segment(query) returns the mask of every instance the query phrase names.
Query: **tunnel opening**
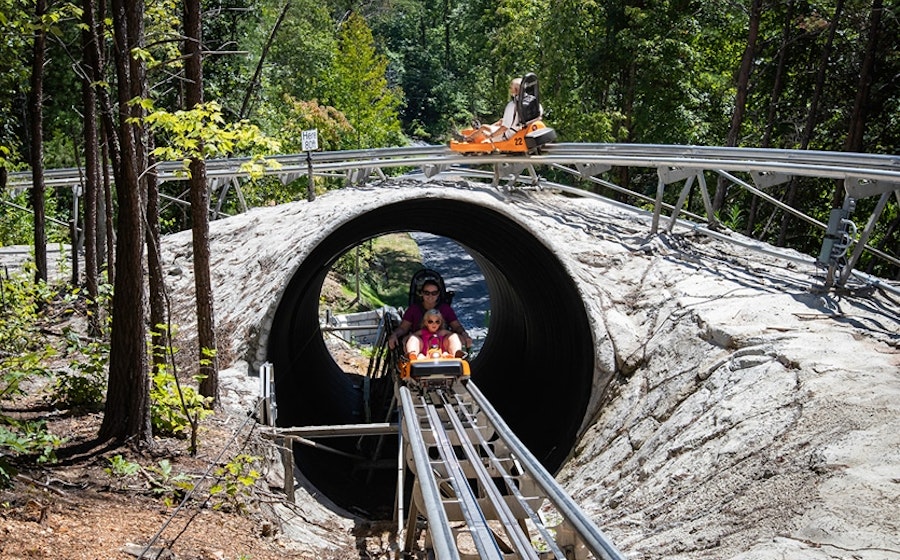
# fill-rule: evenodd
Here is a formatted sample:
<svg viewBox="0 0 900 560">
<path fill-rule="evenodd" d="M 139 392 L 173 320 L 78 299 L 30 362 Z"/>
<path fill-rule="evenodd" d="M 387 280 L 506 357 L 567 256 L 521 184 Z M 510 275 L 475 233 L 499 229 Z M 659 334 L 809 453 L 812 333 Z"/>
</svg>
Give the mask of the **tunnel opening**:
<svg viewBox="0 0 900 560">
<path fill-rule="evenodd" d="M 517 435 L 550 472 L 556 472 L 573 447 L 590 398 L 594 369 L 594 345 L 592 332 L 582 296 L 563 264 L 541 240 L 512 218 L 498 211 L 455 199 L 423 198 L 390 204 L 359 215 L 335 229 L 310 252 L 288 282 L 274 316 L 266 356 L 274 366 L 278 426 L 296 426 L 359 423 L 364 421 L 362 392 L 358 377 L 349 375 L 339 367 L 326 346 L 319 324 L 319 296 L 326 274 L 337 258 L 362 240 L 393 232 L 421 231 L 450 238 L 464 247 L 483 272 L 491 303 L 490 333 L 471 364 L 472 378 Z M 395 493 L 396 473 L 390 468 L 382 468 L 342 455 L 305 446 L 295 447 L 295 462 L 307 480 L 339 507 L 374 518 L 390 517 Z M 321 443 L 353 456 L 375 443 L 352 438 L 339 438 Z M 396 437 L 385 442 L 385 461 L 396 460 Z M 390 391 L 392 387 L 375 388 Z"/>
</svg>

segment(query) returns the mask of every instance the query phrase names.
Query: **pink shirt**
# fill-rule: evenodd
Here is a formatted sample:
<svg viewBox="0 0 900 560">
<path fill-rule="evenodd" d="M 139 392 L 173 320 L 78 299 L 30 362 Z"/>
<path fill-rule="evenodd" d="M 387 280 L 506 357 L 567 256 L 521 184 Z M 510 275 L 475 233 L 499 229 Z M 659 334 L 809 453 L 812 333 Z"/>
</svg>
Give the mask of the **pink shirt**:
<svg viewBox="0 0 900 560">
<path fill-rule="evenodd" d="M 427 328 L 422 328 L 419 335 L 423 342 L 422 352 L 427 352 L 432 349 L 443 349 L 444 336 L 441 335 L 441 332 L 447 332 L 445 331 L 439 331 L 435 333 L 431 333 Z"/>
</svg>

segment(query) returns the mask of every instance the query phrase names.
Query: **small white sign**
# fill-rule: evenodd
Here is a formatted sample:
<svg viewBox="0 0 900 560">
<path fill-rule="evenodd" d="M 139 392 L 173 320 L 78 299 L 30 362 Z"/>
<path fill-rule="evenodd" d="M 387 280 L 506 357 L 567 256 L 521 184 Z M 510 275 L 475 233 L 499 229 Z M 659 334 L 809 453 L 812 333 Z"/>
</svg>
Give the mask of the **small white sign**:
<svg viewBox="0 0 900 560">
<path fill-rule="evenodd" d="M 310 130 L 303 130 L 301 133 L 302 151 L 314 151 L 318 149 L 318 142 L 317 129 Z"/>
</svg>

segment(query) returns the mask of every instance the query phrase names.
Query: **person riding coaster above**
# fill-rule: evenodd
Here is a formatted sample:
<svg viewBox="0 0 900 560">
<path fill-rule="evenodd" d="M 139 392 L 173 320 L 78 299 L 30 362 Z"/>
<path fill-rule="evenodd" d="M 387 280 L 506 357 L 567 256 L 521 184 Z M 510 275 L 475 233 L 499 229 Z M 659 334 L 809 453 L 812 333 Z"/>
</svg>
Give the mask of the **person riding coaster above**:
<svg viewBox="0 0 900 560">
<path fill-rule="evenodd" d="M 556 139 L 556 132 L 542 123 L 543 108 L 540 102 L 538 80 L 534 73 L 528 73 L 521 78 L 515 78 L 510 82 L 509 91 L 511 99 L 507 104 L 502 118 L 491 125 L 482 125 L 476 121 L 472 127 L 454 134 L 449 146 L 452 151 L 467 153 L 501 152 L 528 153 L 539 151 L 540 147 Z"/>
<path fill-rule="evenodd" d="M 511 99 L 506 105 L 502 118 L 494 123 L 489 125 L 483 125 L 479 126 L 471 133 L 463 137 L 463 140 L 469 142 L 477 142 L 485 140 L 505 140 L 509 138 L 523 126 L 517 108 L 522 80 L 521 78 L 514 78 L 509 85 L 509 94 Z"/>
</svg>

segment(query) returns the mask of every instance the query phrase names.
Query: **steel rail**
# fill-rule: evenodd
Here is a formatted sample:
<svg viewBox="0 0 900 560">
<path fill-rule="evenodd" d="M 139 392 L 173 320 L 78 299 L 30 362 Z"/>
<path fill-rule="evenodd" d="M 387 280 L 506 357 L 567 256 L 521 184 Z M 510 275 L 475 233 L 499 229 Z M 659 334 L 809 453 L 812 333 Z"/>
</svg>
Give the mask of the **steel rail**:
<svg viewBox="0 0 900 560">
<path fill-rule="evenodd" d="M 473 428 L 472 432 L 476 437 L 476 441 L 471 444 L 477 443 L 493 467 L 500 475 L 509 491 L 515 498 L 519 505 L 534 525 L 550 551 L 557 560 L 567 560 L 565 554 L 559 547 L 549 530 L 534 509 L 529 505 L 527 500 L 520 490 L 518 485 L 508 470 L 503 467 L 501 460 L 493 450 L 493 446 L 487 442 L 476 425 L 476 420 L 472 413 L 468 411 L 466 406 L 458 393 L 453 393 L 457 409 L 468 425 Z M 456 422 L 462 421 L 456 418 Z"/>
<path fill-rule="evenodd" d="M 891 193 L 900 201 L 900 156 L 874 154 L 805 150 L 640 144 L 561 143 L 543 146 L 540 154 L 459 154 L 442 145 L 434 145 L 277 155 L 267 158 L 277 165 L 262 172 L 288 180 L 307 175 L 311 166 L 316 177 L 344 177 L 348 183 L 361 184 L 369 180 L 374 172 L 385 179 L 384 169 L 415 168 L 426 177 L 445 176 L 466 176 L 492 180 L 496 187 L 501 177 L 516 185 L 530 180 L 537 188 L 548 183 L 534 172 L 535 166 L 546 166 L 654 204 L 654 231 L 663 208 L 675 210 L 670 222 L 671 228 L 681 210 L 662 201 L 662 193 L 666 182 L 677 182 L 685 170 L 695 170 L 697 175 L 710 171 L 817 228 L 826 227 L 821 222 L 765 194 L 761 189 L 796 176 L 843 180 L 846 194 L 852 198 L 863 198 Z M 655 169 L 661 178 L 655 199 L 595 176 L 614 167 L 639 167 Z M 225 188 L 226 182 L 250 176 L 241 166 L 253 160 L 246 158 L 207 160 L 207 175 L 213 183 Z M 77 169 L 58 169 L 45 171 L 45 185 L 75 187 L 81 183 L 82 173 Z M 184 179 L 182 162 L 161 162 L 155 169 L 161 181 Z M 9 173 L 7 187 L 13 189 L 29 188 L 32 175 L 28 171 Z M 896 265 L 900 260 L 865 244 L 871 253 Z M 588 192 L 572 187 L 560 187 L 568 193 L 588 196 Z M 857 278 L 865 278 L 851 269 L 842 271 L 840 285 L 851 273 Z M 758 188 L 733 173 L 750 173 Z M 868 221 L 873 224 L 880 217 L 874 214 Z M 716 218 L 707 215 L 706 221 L 712 223 Z M 527 168 L 533 175 L 520 175 Z M 699 221 L 703 218 L 684 212 Z M 709 196 L 704 183 L 703 196 Z M 240 197 L 240 187 L 234 188 Z"/>
<path fill-rule="evenodd" d="M 421 432 L 418 415 L 409 389 L 402 385 L 399 389 L 404 438 L 411 450 L 416 471 L 417 486 L 421 494 L 426 517 L 429 521 L 430 538 L 438 560 L 459 560 L 460 556 L 447 514 L 443 507 L 439 488 L 433 475 L 429 457 Z M 413 527 L 407 527 L 407 532 L 414 528 L 415 512 L 411 507 L 410 516 Z"/>
<path fill-rule="evenodd" d="M 469 403 L 464 403 L 457 392 L 451 393 L 455 402 L 451 402 L 446 394 L 440 393 L 445 406 L 454 409 L 458 413 L 449 415 L 457 432 L 464 433 L 465 429 L 461 418 L 465 419 L 465 425 L 469 427 L 476 441 L 472 441 L 472 437 L 467 437 L 462 443 L 470 462 L 477 467 L 479 479 L 487 491 L 494 505 L 494 509 L 504 518 L 504 528 L 518 540 L 517 549 L 523 558 L 535 558 L 536 553 L 528 537 L 524 532 L 498 489 L 491 479 L 475 448 L 476 443 L 505 484 L 507 489 L 537 529 L 550 551 L 557 560 L 566 560 L 566 556 L 557 544 L 550 532 L 519 489 L 519 486 L 494 452 L 493 447 L 484 438 L 474 416 L 468 409 Z"/>
<path fill-rule="evenodd" d="M 398 423 L 383 423 L 341 424 L 333 425 L 320 425 L 293 427 L 274 427 L 270 429 L 270 433 L 277 437 L 295 436 L 308 438 L 317 437 L 353 437 L 379 435 L 392 435 L 397 433 Z"/>
<path fill-rule="evenodd" d="M 514 434 L 471 381 L 445 388 L 434 388 L 414 397 L 407 386 L 399 386 L 404 430 L 401 436 L 409 439 L 415 462 L 415 474 L 426 508 L 427 530 L 433 542 L 458 544 L 452 535 L 463 529 L 448 530 L 448 518 L 460 515 L 480 558 L 498 560 L 513 558 L 533 560 L 549 557 L 566 560 L 573 546 L 576 558 L 585 558 L 588 550 L 599 560 L 621 560 L 625 558 L 564 491 Z M 530 503 L 539 504 L 548 500 L 563 520 L 555 528 L 548 528 Z M 406 553 L 412 552 L 417 505 L 414 501 L 407 518 Z M 525 524 L 530 518 L 550 552 L 538 553 Z M 501 525 L 508 543 L 488 525 L 489 519 Z M 446 495 L 433 495 L 444 482 L 453 490 Z M 426 437 L 436 452 L 430 455 L 425 443 Z M 446 551 L 438 551 L 435 546 L 436 559 L 442 560 Z M 482 430 L 491 432 L 491 444 L 487 442 Z M 496 445 L 500 445 L 502 460 L 494 450 Z M 514 465 L 517 475 L 513 476 L 510 465 Z M 429 505 L 428 494 L 435 501 Z M 500 490 L 506 488 L 508 496 Z"/>
<path fill-rule="evenodd" d="M 624 556 L 561 488 L 547 471 L 511 430 L 471 380 L 465 384 L 465 388 L 502 439 L 538 485 L 545 492 L 546 496 L 567 521 L 571 524 L 585 545 L 596 557 L 606 560 L 624 560 Z"/>
<path fill-rule="evenodd" d="M 482 560 L 503 560 L 503 554 L 497 541 L 480 506 L 472 488 L 469 484 L 467 477 L 461 466 L 438 413 L 434 405 L 426 403 L 424 397 L 420 397 L 430 429 L 443 464 L 446 469 L 446 474 L 452 487 L 474 544 Z"/>
<path fill-rule="evenodd" d="M 900 156 L 842 152 L 665 145 L 561 143 L 544 146 L 540 155 L 498 154 L 466 155 L 453 152 L 446 146 L 422 146 L 311 153 L 309 157 L 316 174 L 362 168 L 385 168 L 427 165 L 440 166 L 492 165 L 496 163 L 543 165 L 562 164 L 591 164 L 602 163 L 613 166 L 658 168 L 663 167 L 780 173 L 784 174 L 887 182 L 900 185 Z M 263 170 L 264 175 L 305 175 L 307 171 L 307 154 L 287 154 L 265 158 L 278 163 L 277 167 Z M 207 173 L 210 178 L 225 176 L 233 177 L 249 176 L 249 171 L 241 170 L 241 166 L 251 162 L 251 158 L 207 159 Z M 47 186 L 71 185 L 80 184 L 82 180 L 78 168 L 45 170 L 45 182 Z M 156 169 L 160 180 L 185 179 L 182 162 L 161 162 Z M 8 174 L 8 188 L 30 187 L 31 172 L 23 171 Z"/>
<path fill-rule="evenodd" d="M 707 157 L 689 157 L 676 152 L 654 156 L 596 152 L 558 153 L 551 146 L 546 152 L 539 155 L 494 154 L 466 156 L 447 151 L 443 153 L 425 152 L 419 156 L 388 157 L 387 153 L 380 157 L 364 159 L 323 159 L 313 163 L 315 173 L 353 170 L 363 168 L 390 168 L 429 165 L 450 167 L 454 166 L 491 165 L 498 163 L 540 165 L 605 163 L 612 166 L 657 168 L 664 167 L 708 170 L 717 169 L 732 171 L 751 171 L 836 179 L 883 182 L 900 185 L 900 170 L 890 165 L 871 167 L 861 160 L 856 167 L 850 159 L 842 165 L 831 165 L 813 161 L 808 163 L 781 159 L 763 160 Z M 266 173 L 271 174 L 300 174 L 305 172 L 305 165 L 297 164 Z M 207 175 L 214 176 L 219 173 L 212 169 Z M 230 175 L 249 175 L 245 172 Z"/>
<path fill-rule="evenodd" d="M 854 167 L 869 167 L 900 171 L 900 155 L 841 152 L 763 148 L 652 144 L 596 143 L 563 143 L 548 145 L 544 151 L 550 154 L 563 153 L 585 153 L 640 157 L 666 158 L 677 157 L 690 159 L 701 158 L 707 159 L 711 158 L 736 161 L 759 160 L 791 162 L 799 161 L 815 164 L 840 165 Z"/>
<path fill-rule="evenodd" d="M 516 553 L 520 559 L 531 560 L 539 560 L 529 537 L 518 524 L 516 518 L 489 474 L 480 456 L 458 416 L 467 414 L 464 408 L 459 402 L 451 402 L 446 393 L 441 390 L 440 397 L 444 409 L 470 467 L 474 472 L 482 490 L 486 495 L 499 519 Z M 481 449 L 488 450 L 487 446 Z"/>
</svg>

